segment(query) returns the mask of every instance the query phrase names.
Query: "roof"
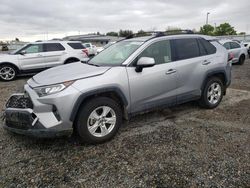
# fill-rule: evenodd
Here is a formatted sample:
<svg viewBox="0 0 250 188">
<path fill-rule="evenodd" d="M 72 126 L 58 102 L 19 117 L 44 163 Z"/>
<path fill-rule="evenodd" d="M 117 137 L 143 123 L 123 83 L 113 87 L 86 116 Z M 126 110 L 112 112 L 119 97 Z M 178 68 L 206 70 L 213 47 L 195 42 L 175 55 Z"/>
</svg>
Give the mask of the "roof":
<svg viewBox="0 0 250 188">
<path fill-rule="evenodd" d="M 47 41 L 42 41 L 30 42 L 33 44 L 34 43 L 38 44 L 43 43 L 74 43 L 75 42 L 76 43 L 81 41 L 68 41 L 64 40 L 66 41 L 62 40 L 49 40 Z"/>
<path fill-rule="evenodd" d="M 98 35 L 91 34 L 87 35 L 80 35 L 68 36 L 62 39 L 67 40 L 72 40 L 87 41 L 91 42 L 92 41 L 117 41 L 123 39 L 124 39 L 124 37 L 110 36 L 102 35 Z"/>
</svg>

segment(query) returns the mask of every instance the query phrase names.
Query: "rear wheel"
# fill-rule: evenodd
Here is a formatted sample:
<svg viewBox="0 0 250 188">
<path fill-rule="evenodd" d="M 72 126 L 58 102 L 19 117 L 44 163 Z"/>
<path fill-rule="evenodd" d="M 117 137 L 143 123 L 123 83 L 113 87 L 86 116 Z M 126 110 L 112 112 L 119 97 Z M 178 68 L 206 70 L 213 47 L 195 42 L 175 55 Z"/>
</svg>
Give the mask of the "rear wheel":
<svg viewBox="0 0 250 188">
<path fill-rule="evenodd" d="M 76 122 L 76 127 L 78 135 L 81 141 L 86 143 L 95 144 L 104 142 L 109 140 L 114 137 L 118 130 L 122 122 L 122 112 L 119 104 L 112 99 L 105 97 L 100 97 L 91 100 L 83 106 L 78 115 Z"/>
<path fill-rule="evenodd" d="M 207 82 L 203 90 L 201 98 L 199 102 L 199 104 L 203 107 L 208 109 L 212 109 L 218 106 L 220 103 L 223 97 L 223 95 L 224 87 L 222 82 L 221 79 L 220 79 L 216 77 L 211 77 Z"/>
<path fill-rule="evenodd" d="M 245 61 L 245 56 L 243 55 L 241 55 L 238 62 L 239 65 L 243 65 Z"/>
<path fill-rule="evenodd" d="M 5 64 L 6 65 L 1 65 L 0 68 L 0 79 L 3 81 L 11 81 L 15 79 L 17 72 L 16 68 L 15 67 L 11 65 Z"/>
</svg>

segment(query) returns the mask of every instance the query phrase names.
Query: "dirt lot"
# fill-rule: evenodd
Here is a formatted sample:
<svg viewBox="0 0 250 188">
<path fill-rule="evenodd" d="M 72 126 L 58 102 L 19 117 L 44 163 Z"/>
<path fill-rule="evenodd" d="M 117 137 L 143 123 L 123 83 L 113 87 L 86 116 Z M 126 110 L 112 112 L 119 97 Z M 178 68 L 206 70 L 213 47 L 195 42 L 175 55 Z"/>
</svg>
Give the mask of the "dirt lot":
<svg viewBox="0 0 250 188">
<path fill-rule="evenodd" d="M 79 145 L 71 143 L 69 138 L 64 138 L 49 140 L 37 140 L 7 133 L 0 126 L 0 187 L 102 187 L 250 187 L 250 63 L 249 59 L 243 66 L 233 66 L 233 80 L 229 90 L 221 105 L 216 110 L 202 110 L 194 103 L 189 103 L 172 108 L 137 116 L 123 126 L 118 135 L 110 142 L 100 145 Z M 27 78 L 23 78 L 10 83 L 0 82 L 0 106 L 3 106 L 10 94 L 21 89 Z"/>
</svg>

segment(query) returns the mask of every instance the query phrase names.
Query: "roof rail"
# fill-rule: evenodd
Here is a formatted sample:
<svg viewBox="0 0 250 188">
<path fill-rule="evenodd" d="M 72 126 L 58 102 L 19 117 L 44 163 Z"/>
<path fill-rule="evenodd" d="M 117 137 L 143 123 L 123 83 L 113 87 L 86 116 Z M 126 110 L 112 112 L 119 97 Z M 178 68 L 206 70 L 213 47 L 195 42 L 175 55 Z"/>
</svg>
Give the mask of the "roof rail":
<svg viewBox="0 0 250 188">
<path fill-rule="evenodd" d="M 152 38 L 166 36 L 172 35 L 185 34 L 193 34 L 195 33 L 191 30 L 187 30 L 189 29 L 185 30 L 177 30 L 161 31 L 149 31 L 141 33 L 135 33 L 126 37 L 125 39 L 129 39 L 137 37 L 150 36 L 152 36 Z"/>
</svg>

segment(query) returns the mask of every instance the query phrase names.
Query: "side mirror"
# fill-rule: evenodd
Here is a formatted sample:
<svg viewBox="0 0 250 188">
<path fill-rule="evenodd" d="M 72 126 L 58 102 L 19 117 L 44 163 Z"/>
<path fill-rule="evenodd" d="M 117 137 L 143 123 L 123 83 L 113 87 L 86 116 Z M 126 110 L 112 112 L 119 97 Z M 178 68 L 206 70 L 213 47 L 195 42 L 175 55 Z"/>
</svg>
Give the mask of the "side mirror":
<svg viewBox="0 0 250 188">
<path fill-rule="evenodd" d="M 155 65 L 155 61 L 154 58 L 146 57 L 142 57 L 138 60 L 135 71 L 138 72 L 142 72 L 143 68 L 151 67 Z"/>
<path fill-rule="evenodd" d="M 27 54 L 26 53 L 26 52 L 27 51 L 23 50 L 18 54 L 23 55 Z"/>
</svg>

